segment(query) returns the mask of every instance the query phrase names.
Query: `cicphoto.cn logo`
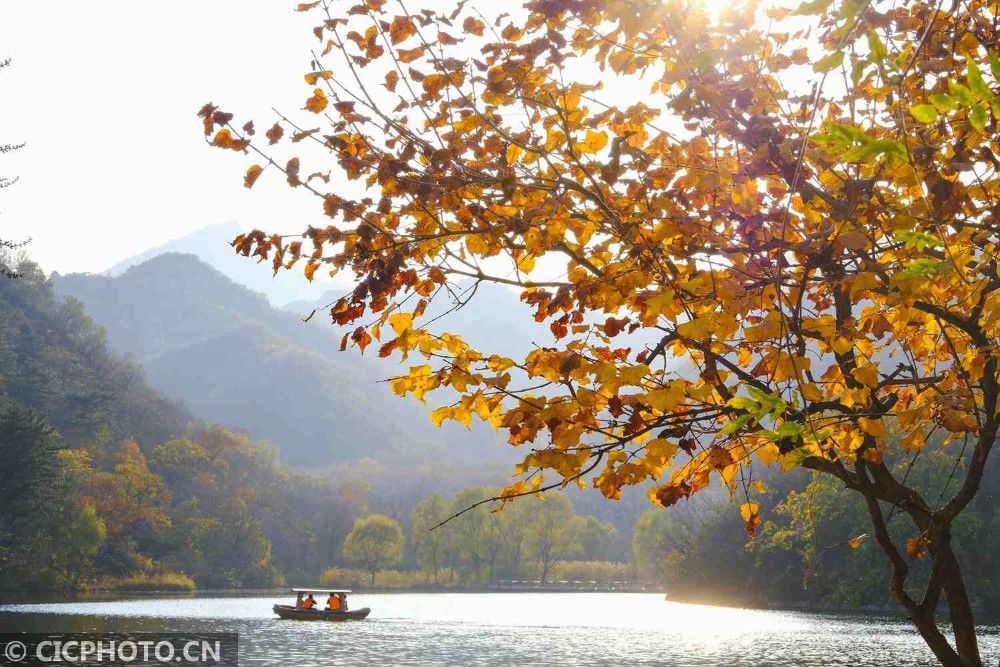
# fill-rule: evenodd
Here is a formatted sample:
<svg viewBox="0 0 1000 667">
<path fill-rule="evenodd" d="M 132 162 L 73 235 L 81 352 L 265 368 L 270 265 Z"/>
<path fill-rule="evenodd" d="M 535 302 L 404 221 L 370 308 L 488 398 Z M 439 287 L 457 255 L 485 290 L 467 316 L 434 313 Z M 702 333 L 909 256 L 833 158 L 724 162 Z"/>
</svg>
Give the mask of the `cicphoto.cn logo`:
<svg viewBox="0 0 1000 667">
<path fill-rule="evenodd" d="M 0 665 L 154 665 L 159 664 L 225 666 L 238 666 L 238 636 L 234 633 L 206 633 L 188 634 L 146 633 L 133 635 L 109 633 L 60 634 L 37 633 L 33 634 L 0 634 Z"/>
</svg>

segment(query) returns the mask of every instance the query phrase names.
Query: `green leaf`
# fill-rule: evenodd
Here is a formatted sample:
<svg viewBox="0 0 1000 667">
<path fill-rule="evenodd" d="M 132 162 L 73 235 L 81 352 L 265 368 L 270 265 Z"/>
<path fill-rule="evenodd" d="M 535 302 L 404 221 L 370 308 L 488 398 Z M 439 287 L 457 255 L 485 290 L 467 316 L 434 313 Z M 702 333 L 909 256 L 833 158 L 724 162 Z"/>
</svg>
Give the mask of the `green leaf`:
<svg viewBox="0 0 1000 667">
<path fill-rule="evenodd" d="M 946 266 L 946 262 L 930 259 L 915 259 L 907 263 L 906 268 L 894 274 L 891 279 L 891 282 L 896 283 L 917 279 L 929 279 L 943 270 Z"/>
<path fill-rule="evenodd" d="M 826 73 L 838 67 L 843 63 L 844 55 L 844 51 L 835 51 L 820 59 L 814 63 L 813 68 L 815 72 Z"/>
<path fill-rule="evenodd" d="M 851 141 L 866 141 L 870 139 L 864 132 L 854 126 L 833 122 L 824 123 L 826 131 L 834 136 L 839 136 Z"/>
<path fill-rule="evenodd" d="M 874 160 L 878 157 L 879 153 L 876 146 L 871 142 L 854 148 L 848 151 L 843 155 L 843 159 L 847 162 L 870 162 Z"/>
<path fill-rule="evenodd" d="M 932 123 L 938 119 L 938 110 L 931 104 L 918 104 L 910 107 L 910 111 L 914 118 L 920 122 L 925 124 Z"/>
<path fill-rule="evenodd" d="M 970 90 L 966 86 L 949 80 L 948 83 L 949 91 L 952 97 L 956 99 L 959 104 L 963 106 L 970 106 L 974 104 L 975 100 Z"/>
<path fill-rule="evenodd" d="M 855 59 L 852 64 L 851 77 L 852 82 L 856 85 L 860 82 L 864 75 L 864 71 L 868 64 L 865 60 L 859 59 Z"/>
<path fill-rule="evenodd" d="M 879 37 L 874 31 L 869 31 L 867 37 L 870 51 L 873 62 L 880 63 L 884 60 L 887 54 L 887 50 L 884 44 Z"/>
<path fill-rule="evenodd" d="M 904 243 L 905 248 L 913 248 L 919 251 L 923 251 L 927 247 L 940 247 L 944 245 L 936 236 L 928 233 L 910 230 L 900 229 L 894 231 L 893 236 L 898 240 Z"/>
<path fill-rule="evenodd" d="M 758 408 L 759 406 L 758 402 L 748 397 L 740 396 L 735 396 L 727 401 L 726 406 L 741 409 L 754 410 Z"/>
<path fill-rule="evenodd" d="M 985 133 L 985 131 L 987 120 L 987 114 L 985 108 L 981 106 L 976 106 L 972 109 L 971 109 L 968 116 L 970 125 L 982 133 Z"/>
<path fill-rule="evenodd" d="M 720 435 L 730 435 L 734 433 L 747 425 L 752 419 L 751 415 L 744 414 L 740 416 L 735 420 L 728 422 L 720 431 Z"/>
<path fill-rule="evenodd" d="M 971 90 L 979 100 L 992 100 L 993 96 L 992 91 L 983 78 L 982 74 L 976 62 L 970 56 L 967 60 L 967 82 Z"/>
<path fill-rule="evenodd" d="M 842 19 L 846 21 L 846 25 L 842 26 L 837 32 L 845 32 L 851 28 L 851 24 L 861 11 L 870 5 L 870 0 L 843 0 L 838 16 Z"/>
<path fill-rule="evenodd" d="M 869 163 L 883 156 L 889 159 L 895 159 L 906 160 L 907 154 L 905 147 L 900 143 L 892 140 L 884 139 L 876 140 L 866 137 L 866 141 L 859 146 L 852 149 L 843 155 L 843 159 L 848 162 L 860 162 Z"/>
<path fill-rule="evenodd" d="M 958 108 L 958 105 L 954 98 L 947 94 L 941 93 L 929 95 L 930 101 L 939 112 L 946 113 L 954 110 Z"/>
<path fill-rule="evenodd" d="M 791 14 L 798 15 L 821 14 L 832 4 L 832 0 L 811 0 L 803 3 Z"/>
<path fill-rule="evenodd" d="M 989 52 L 989 56 L 990 66 L 994 78 L 1000 81 L 1000 58 L 993 52 Z"/>
<path fill-rule="evenodd" d="M 775 433 L 781 438 L 794 438 L 801 434 L 804 429 L 804 425 L 800 423 L 791 421 L 784 421 Z"/>
</svg>

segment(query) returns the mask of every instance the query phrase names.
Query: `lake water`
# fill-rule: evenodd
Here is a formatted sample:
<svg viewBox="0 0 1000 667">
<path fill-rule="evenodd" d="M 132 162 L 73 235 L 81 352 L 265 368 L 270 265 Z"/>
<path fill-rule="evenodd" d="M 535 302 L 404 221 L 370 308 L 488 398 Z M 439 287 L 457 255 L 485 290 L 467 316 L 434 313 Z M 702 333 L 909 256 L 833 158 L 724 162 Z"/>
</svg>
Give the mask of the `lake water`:
<svg viewBox="0 0 1000 667">
<path fill-rule="evenodd" d="M 916 633 L 903 620 L 886 617 L 735 609 L 668 602 L 659 594 L 595 593 L 389 593 L 351 595 L 351 608 L 370 606 L 373 612 L 367 621 L 340 623 L 282 621 L 271 614 L 272 604 L 289 602 L 290 597 L 206 597 L 8 605 L 0 607 L 0 631 L 239 632 L 240 665 L 622 665 L 721 666 L 736 665 L 890 667 L 937 664 Z M 982 642 L 985 664 L 996 664 L 1000 651 L 1000 627 L 983 627 Z"/>
</svg>

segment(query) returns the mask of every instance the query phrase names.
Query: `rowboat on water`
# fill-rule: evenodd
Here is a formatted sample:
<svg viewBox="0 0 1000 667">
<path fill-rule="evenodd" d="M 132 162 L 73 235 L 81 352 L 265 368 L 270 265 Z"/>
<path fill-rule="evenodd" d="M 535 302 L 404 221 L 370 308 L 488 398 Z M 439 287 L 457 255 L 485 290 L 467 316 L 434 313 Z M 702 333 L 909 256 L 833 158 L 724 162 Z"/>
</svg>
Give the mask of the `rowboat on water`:
<svg viewBox="0 0 1000 667">
<path fill-rule="evenodd" d="M 273 612 L 283 619 L 294 620 L 342 621 L 366 619 L 370 612 L 370 608 L 348 609 L 346 598 L 350 590 L 303 588 L 292 588 L 292 592 L 296 594 L 296 600 L 295 605 L 285 605 L 277 604 L 273 606 Z M 328 601 L 325 608 L 315 601 L 314 596 L 327 596 Z"/>
</svg>

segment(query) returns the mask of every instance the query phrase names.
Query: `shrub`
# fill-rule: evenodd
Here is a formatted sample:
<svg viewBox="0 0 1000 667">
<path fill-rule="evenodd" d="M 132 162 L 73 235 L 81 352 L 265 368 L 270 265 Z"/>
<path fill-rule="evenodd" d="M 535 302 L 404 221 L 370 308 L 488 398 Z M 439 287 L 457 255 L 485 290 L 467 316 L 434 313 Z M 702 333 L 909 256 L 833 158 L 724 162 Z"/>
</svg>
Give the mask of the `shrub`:
<svg viewBox="0 0 1000 667">
<path fill-rule="evenodd" d="M 125 591 L 159 591 L 192 592 L 197 589 L 195 583 L 188 575 L 176 573 L 153 574 L 155 575 L 139 574 L 127 577 L 103 579 L 93 585 L 93 590 Z"/>
</svg>

